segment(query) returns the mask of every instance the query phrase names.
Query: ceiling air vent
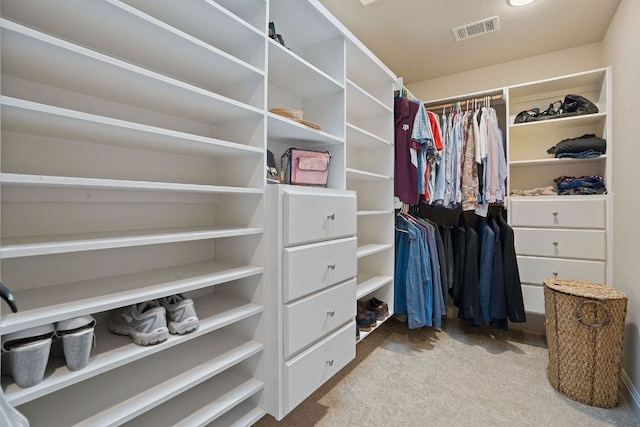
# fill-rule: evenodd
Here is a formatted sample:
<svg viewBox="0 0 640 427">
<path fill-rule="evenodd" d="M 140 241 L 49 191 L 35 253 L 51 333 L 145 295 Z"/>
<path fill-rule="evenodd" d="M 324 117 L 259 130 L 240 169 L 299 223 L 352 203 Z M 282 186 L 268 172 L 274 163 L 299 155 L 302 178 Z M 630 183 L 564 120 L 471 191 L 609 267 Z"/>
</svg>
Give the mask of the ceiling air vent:
<svg viewBox="0 0 640 427">
<path fill-rule="evenodd" d="M 491 32 L 497 31 L 499 28 L 498 15 L 490 18 L 458 27 L 452 29 L 453 33 L 455 37 L 456 41 L 459 41 Z"/>
</svg>

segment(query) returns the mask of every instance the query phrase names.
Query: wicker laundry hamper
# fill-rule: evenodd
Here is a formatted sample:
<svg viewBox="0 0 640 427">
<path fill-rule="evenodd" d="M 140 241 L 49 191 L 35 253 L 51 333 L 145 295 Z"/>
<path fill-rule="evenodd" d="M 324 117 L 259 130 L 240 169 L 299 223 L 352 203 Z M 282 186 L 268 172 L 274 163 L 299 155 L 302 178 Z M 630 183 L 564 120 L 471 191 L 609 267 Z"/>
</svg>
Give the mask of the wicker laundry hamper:
<svg viewBox="0 0 640 427">
<path fill-rule="evenodd" d="M 545 322 L 549 354 L 548 376 L 551 384 L 558 391 L 579 402 L 598 407 L 610 408 L 618 405 L 618 384 L 620 375 L 623 332 L 626 317 L 627 297 L 621 292 L 605 285 L 571 280 L 550 279 L 544 280 Z"/>
</svg>

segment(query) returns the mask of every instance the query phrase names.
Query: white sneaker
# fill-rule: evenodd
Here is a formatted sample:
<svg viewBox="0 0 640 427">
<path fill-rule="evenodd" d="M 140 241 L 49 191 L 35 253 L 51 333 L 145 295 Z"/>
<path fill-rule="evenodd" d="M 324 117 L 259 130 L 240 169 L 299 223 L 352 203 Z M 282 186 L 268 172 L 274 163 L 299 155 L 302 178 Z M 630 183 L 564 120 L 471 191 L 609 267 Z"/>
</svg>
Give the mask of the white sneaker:
<svg viewBox="0 0 640 427">
<path fill-rule="evenodd" d="M 165 308 L 166 312 L 168 326 L 170 334 L 176 334 L 183 335 L 191 332 L 199 327 L 198 318 L 196 314 L 194 304 L 192 300 L 184 297 L 182 294 L 177 294 L 159 299 L 159 304 Z"/>
<path fill-rule="evenodd" d="M 136 304 L 118 309 L 111 312 L 109 327 L 112 332 L 123 335 L 129 335 L 135 344 L 143 346 L 155 344 L 165 341 L 169 335 L 167 325 L 165 308 L 159 305 L 157 301 L 153 300 Z"/>
</svg>

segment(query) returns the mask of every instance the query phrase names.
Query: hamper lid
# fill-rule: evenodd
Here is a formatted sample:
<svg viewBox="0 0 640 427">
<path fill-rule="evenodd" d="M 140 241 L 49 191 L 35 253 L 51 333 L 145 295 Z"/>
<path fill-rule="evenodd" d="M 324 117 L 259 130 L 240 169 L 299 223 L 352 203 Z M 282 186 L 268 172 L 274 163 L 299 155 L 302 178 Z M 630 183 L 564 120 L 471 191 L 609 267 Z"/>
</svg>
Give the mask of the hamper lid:
<svg viewBox="0 0 640 427">
<path fill-rule="evenodd" d="M 559 279 L 544 279 L 544 285 L 552 290 L 575 296 L 583 297 L 601 300 L 606 300 L 627 299 L 626 295 L 620 291 L 612 287 L 601 284 L 573 280 Z"/>
</svg>

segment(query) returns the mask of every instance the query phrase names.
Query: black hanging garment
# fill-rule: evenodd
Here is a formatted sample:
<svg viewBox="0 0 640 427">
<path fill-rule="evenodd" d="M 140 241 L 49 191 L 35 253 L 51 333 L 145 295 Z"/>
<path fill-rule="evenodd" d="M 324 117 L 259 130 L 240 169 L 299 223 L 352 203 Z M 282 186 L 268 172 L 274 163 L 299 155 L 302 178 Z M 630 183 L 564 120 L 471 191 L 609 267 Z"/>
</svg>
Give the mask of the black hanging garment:
<svg viewBox="0 0 640 427">
<path fill-rule="evenodd" d="M 503 253 L 504 273 L 505 288 L 507 305 L 507 309 L 509 320 L 515 323 L 519 323 L 526 322 L 526 316 L 524 306 L 520 279 L 515 250 L 514 234 L 513 230 L 506 222 L 502 216 L 498 216 L 498 223 L 500 230 L 500 234 Z"/>
</svg>

